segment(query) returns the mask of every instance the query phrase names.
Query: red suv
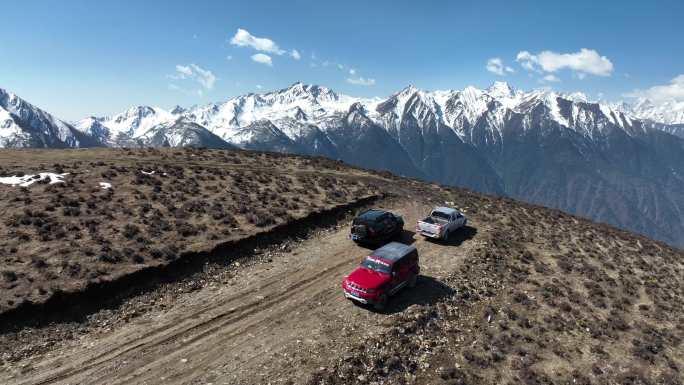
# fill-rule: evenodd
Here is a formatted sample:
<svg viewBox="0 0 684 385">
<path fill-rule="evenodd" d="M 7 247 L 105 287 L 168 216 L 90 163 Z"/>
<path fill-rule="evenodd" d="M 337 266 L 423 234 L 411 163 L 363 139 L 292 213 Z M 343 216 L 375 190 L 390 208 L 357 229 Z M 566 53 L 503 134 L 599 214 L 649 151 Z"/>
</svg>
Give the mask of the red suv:
<svg viewBox="0 0 684 385">
<path fill-rule="evenodd" d="M 415 287 L 420 270 L 418 254 L 415 247 L 396 242 L 391 242 L 373 252 L 363 260 L 359 266 L 343 280 L 342 287 L 346 298 L 365 304 L 371 304 L 378 310 L 383 309 L 389 297 L 405 286 Z"/>
</svg>

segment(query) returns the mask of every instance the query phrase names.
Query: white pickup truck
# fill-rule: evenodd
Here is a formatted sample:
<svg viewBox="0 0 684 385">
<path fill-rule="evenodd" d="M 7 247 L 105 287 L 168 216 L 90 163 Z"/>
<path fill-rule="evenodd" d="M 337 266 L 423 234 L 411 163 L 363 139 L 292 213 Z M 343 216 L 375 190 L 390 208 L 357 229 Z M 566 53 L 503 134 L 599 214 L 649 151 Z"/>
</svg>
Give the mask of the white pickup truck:
<svg viewBox="0 0 684 385">
<path fill-rule="evenodd" d="M 437 207 L 432 210 L 429 216 L 424 219 L 417 222 L 416 232 L 427 237 L 439 239 L 448 239 L 449 235 L 458 229 L 466 225 L 467 219 L 461 212 L 453 208 L 445 207 Z"/>
</svg>

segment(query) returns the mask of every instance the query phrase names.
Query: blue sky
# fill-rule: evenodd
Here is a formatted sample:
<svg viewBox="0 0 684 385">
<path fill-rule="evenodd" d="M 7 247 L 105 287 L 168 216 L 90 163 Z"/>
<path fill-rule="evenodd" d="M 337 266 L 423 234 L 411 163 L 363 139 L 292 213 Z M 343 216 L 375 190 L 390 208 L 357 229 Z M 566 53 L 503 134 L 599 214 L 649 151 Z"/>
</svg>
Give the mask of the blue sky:
<svg viewBox="0 0 684 385">
<path fill-rule="evenodd" d="M 515 87 L 526 89 L 547 86 L 566 92 L 582 91 L 593 98 L 622 99 L 626 93 L 647 93 L 655 86 L 666 86 L 684 71 L 683 33 L 680 25 L 684 9 L 683 1 L 484 1 L 336 1 L 111 1 L 37 1 L 25 0 L 3 3 L 3 38 L 0 44 L 0 85 L 63 119 L 72 120 L 91 115 L 114 114 L 138 103 L 166 107 L 216 102 L 238 94 L 282 88 L 296 81 L 319 84 L 355 96 L 386 96 L 410 84 L 427 89 L 462 88 L 468 84 L 484 88 L 496 80 L 505 80 Z M 235 39 L 238 28 L 246 31 Z"/>
</svg>

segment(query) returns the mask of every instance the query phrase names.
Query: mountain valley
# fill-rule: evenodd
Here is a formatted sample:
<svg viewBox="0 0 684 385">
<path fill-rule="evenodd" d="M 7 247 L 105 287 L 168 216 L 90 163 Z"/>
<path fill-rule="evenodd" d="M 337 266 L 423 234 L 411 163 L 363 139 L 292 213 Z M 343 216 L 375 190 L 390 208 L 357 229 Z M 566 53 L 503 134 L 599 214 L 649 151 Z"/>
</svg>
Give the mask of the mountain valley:
<svg viewBox="0 0 684 385">
<path fill-rule="evenodd" d="M 169 111 L 155 107 L 134 107 L 113 117 L 90 117 L 71 124 L 63 122 L 25 102 L 6 102 L 20 98 L 5 95 L 5 104 L 23 106 L 19 121 L 8 120 L 3 124 L 11 134 L 3 141 L 6 147 L 104 146 L 111 147 L 166 147 L 189 146 L 215 148 L 238 148 L 319 156 L 338 159 L 350 164 L 497 195 L 502 195 L 562 210 L 611 224 L 680 246 L 684 245 L 684 145 L 680 126 L 635 118 L 635 110 L 648 118 L 663 117 L 662 109 L 654 111 L 655 105 L 644 102 L 628 113 L 625 106 L 586 102 L 586 97 L 559 94 L 549 90 L 521 91 L 499 81 L 486 89 L 467 87 L 462 90 L 428 92 L 409 86 L 385 99 L 362 99 L 339 94 L 328 88 L 300 83 L 278 91 L 238 96 L 223 102 L 185 108 L 177 107 Z M 33 121 L 38 128 L 27 131 L 19 128 Z M 675 114 L 667 118 L 670 123 L 678 122 Z"/>
</svg>

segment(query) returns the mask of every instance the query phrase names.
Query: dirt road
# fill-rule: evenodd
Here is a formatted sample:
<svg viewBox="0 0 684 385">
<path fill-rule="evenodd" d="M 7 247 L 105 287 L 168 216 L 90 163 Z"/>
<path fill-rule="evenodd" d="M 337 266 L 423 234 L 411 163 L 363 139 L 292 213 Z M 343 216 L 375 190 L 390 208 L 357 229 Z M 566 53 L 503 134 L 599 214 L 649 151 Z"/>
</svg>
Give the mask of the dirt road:
<svg viewBox="0 0 684 385">
<path fill-rule="evenodd" d="M 405 311 L 410 305 L 434 302 L 451 290 L 439 281 L 461 263 L 467 263 L 468 251 L 475 245 L 485 229 L 468 228 L 447 245 L 427 241 L 412 233 L 414 222 L 429 210 L 427 206 L 406 202 L 388 208 L 403 215 L 407 225 L 402 241 L 417 245 L 421 257 L 422 275 L 415 290 L 404 290 L 391 299 L 386 312 L 378 313 L 344 300 L 340 288 L 341 280 L 369 251 L 347 240 L 348 229 L 346 225 L 306 241 L 296 248 L 283 253 L 269 263 L 241 267 L 227 284 L 214 284 L 181 296 L 171 308 L 149 313 L 129 323 L 103 333 L 86 334 L 74 342 L 18 364 L 12 373 L 0 372 L 0 384 L 223 384 L 304 382 L 307 375 L 344 352 L 346 347 L 369 335 L 380 331 L 385 320 Z"/>
</svg>

